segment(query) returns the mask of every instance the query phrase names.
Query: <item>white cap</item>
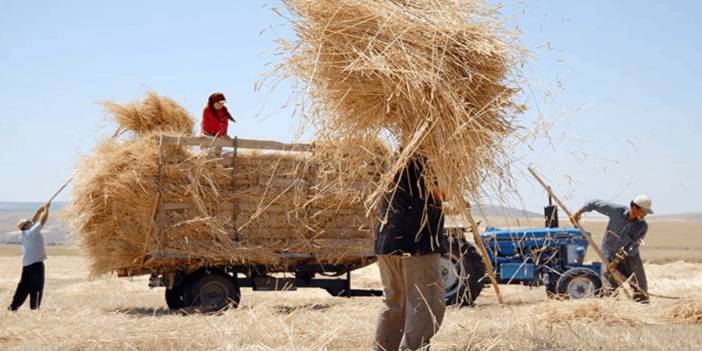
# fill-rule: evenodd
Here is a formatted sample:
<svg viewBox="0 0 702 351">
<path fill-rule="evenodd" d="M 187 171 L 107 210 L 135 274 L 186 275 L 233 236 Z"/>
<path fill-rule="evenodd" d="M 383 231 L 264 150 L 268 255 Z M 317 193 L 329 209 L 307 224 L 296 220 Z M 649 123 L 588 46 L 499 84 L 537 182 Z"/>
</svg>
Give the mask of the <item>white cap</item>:
<svg viewBox="0 0 702 351">
<path fill-rule="evenodd" d="M 645 212 L 649 214 L 653 214 L 652 206 L 652 202 L 651 200 L 648 196 L 641 194 L 636 197 L 632 202 L 644 210 Z"/>
</svg>

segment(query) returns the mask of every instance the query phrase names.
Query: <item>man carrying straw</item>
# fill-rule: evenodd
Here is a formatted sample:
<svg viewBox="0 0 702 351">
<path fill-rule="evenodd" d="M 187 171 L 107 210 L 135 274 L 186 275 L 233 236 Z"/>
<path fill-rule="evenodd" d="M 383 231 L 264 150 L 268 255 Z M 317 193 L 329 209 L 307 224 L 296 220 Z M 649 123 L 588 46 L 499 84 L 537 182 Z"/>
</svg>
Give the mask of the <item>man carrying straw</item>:
<svg viewBox="0 0 702 351">
<path fill-rule="evenodd" d="M 47 259 L 43 237 L 41 231 L 48 219 L 49 209 L 49 204 L 46 204 L 37 211 L 32 219 L 21 220 L 17 225 L 21 231 L 21 241 L 23 253 L 23 267 L 20 280 L 8 310 L 15 311 L 22 305 L 28 296 L 30 297 L 30 309 L 35 310 L 40 307 L 44 285 L 44 266 L 43 261 Z"/>
<path fill-rule="evenodd" d="M 414 350 L 428 347 L 431 338 L 438 330 L 443 319 L 445 308 L 444 291 L 439 266 L 441 254 L 447 252 L 447 242 L 443 232 L 444 223 L 441 194 L 437 189 L 432 189 L 434 182 L 427 182 L 424 172 L 425 159 L 421 156 L 409 159 L 405 167 L 395 177 L 395 187 L 384 197 L 381 207 L 381 216 L 385 218 L 376 235 L 375 248 L 385 295 L 384 305 L 380 313 L 373 350 L 397 350 L 401 345 L 401 350 Z"/>
<path fill-rule="evenodd" d="M 645 236 L 648 228 L 645 218 L 647 214 L 652 214 L 651 201 L 646 195 L 639 195 L 631 202 L 629 207 L 613 204 L 598 200 L 588 202 L 572 216 L 577 224 L 583 213 L 594 210 L 609 217 L 607 228 L 602 244 L 603 253 L 612 267 L 620 272 L 625 278 L 630 279 L 631 285 L 634 292 L 634 300 L 643 303 L 649 303 L 649 298 L 647 288 L 647 281 L 642 261 L 640 256 L 639 247 Z M 609 276 L 610 283 L 615 290 L 620 285 Z"/>
</svg>

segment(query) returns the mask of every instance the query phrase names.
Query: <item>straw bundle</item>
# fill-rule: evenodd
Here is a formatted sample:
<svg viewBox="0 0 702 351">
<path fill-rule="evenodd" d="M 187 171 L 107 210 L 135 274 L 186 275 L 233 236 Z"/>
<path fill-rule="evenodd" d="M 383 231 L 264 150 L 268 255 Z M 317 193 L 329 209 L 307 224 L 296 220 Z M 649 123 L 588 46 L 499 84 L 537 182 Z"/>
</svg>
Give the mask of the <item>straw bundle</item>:
<svg viewBox="0 0 702 351">
<path fill-rule="evenodd" d="M 667 315 L 668 318 L 674 322 L 686 324 L 702 324 L 702 304 L 697 300 L 692 300 L 679 303 L 674 305 L 670 310 Z"/>
<path fill-rule="evenodd" d="M 476 197 L 488 186 L 487 179 L 495 179 L 494 189 L 509 180 L 508 168 L 510 161 L 504 154 L 504 141 L 514 130 L 512 115 L 522 111 L 523 107 L 513 102 L 518 90 L 512 77 L 522 51 L 511 33 L 504 29 L 495 10 L 487 7 L 481 0 L 325 0 L 284 0 L 294 18 L 292 23 L 298 38 L 295 42 L 282 42 L 281 47 L 289 56 L 280 69 L 301 79 L 304 84 L 304 96 L 312 99 L 313 105 L 306 111 L 311 123 L 317 127 L 319 137 L 331 139 L 353 135 L 380 135 L 387 132 L 400 147 L 398 154 L 367 203 L 371 209 L 390 187 L 393 177 L 413 155 L 419 153 L 425 157 L 427 176 L 436 180 L 448 195 L 459 198 L 464 195 Z"/>
<path fill-rule="evenodd" d="M 193 132 L 193 119 L 187 111 L 173 100 L 167 97 L 160 96 L 151 90 L 143 101 L 127 104 L 118 104 L 110 102 L 104 103 L 106 110 L 111 113 L 118 125 L 125 129 L 132 131 L 141 136 L 157 131 L 191 135 Z"/>
<path fill-rule="evenodd" d="M 90 258 L 92 274 L 100 274 L 118 270 L 137 273 L 172 269 L 176 265 L 186 266 L 213 263 L 242 263 L 280 265 L 284 264 L 283 254 L 313 255 L 321 262 L 357 261 L 370 251 L 372 236 L 368 219 L 364 215 L 363 200 L 383 167 L 381 144 L 376 141 L 356 139 L 341 144 L 362 143 L 373 149 L 372 153 L 348 150 L 321 140 L 313 153 L 290 152 L 226 151 L 219 156 L 206 149 L 173 145 L 159 146 L 159 136 L 163 134 L 186 136 L 192 131 L 193 119 L 171 100 L 152 93 L 142 102 L 127 105 L 107 104 L 122 128 L 134 128 L 131 136 L 122 140 L 110 139 L 100 144 L 94 152 L 81 160 L 75 170 L 76 185 L 71 202 L 64 215 L 80 235 L 82 246 Z M 349 166 L 363 171 L 353 177 L 344 176 Z"/>
<path fill-rule="evenodd" d="M 536 320 L 543 322 L 554 324 L 563 323 L 568 323 L 576 321 L 597 323 L 607 325 L 641 326 L 644 322 L 631 311 L 632 306 L 624 304 L 620 301 L 608 300 L 584 300 L 560 304 L 547 304 L 536 309 Z"/>
</svg>

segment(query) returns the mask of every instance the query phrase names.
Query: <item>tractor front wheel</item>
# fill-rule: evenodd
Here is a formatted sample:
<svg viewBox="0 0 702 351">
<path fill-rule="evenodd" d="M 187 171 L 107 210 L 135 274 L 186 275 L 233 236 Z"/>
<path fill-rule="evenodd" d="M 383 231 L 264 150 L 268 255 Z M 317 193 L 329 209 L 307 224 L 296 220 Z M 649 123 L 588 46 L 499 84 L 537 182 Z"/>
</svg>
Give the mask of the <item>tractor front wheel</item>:
<svg viewBox="0 0 702 351">
<path fill-rule="evenodd" d="M 556 290 L 559 297 L 570 299 L 579 299 L 597 297 L 602 296 L 602 279 L 598 273 L 588 268 L 574 268 L 565 272 L 558 280 L 556 286 Z"/>
</svg>

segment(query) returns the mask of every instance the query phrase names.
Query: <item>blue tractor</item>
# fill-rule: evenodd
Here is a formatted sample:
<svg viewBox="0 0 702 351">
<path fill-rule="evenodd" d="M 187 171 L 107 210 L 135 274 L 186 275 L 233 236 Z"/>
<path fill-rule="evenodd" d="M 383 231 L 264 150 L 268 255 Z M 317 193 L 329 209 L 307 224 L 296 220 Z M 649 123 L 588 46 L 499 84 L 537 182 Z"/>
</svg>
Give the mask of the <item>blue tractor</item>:
<svg viewBox="0 0 702 351">
<path fill-rule="evenodd" d="M 517 284 L 535 287 L 544 285 L 548 297 L 576 299 L 599 296 L 603 292 L 602 266 L 600 262 L 585 263 L 584 259 L 588 246 L 588 241 L 577 228 L 558 228 L 557 212 L 554 206 L 548 206 L 546 209 L 547 227 L 530 229 L 501 229 L 489 227 L 480 236 L 495 270 L 496 278 L 499 284 Z M 444 256 L 442 267 L 447 303 L 469 305 L 477 298 L 484 285 L 489 282 L 485 274 L 485 266 L 474 244 L 464 241 L 459 228 L 451 228 L 455 233 L 448 232 L 451 238 L 450 253 Z"/>
</svg>

